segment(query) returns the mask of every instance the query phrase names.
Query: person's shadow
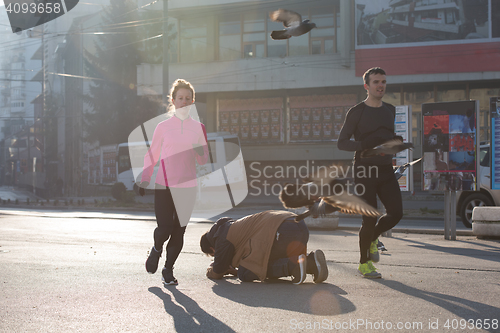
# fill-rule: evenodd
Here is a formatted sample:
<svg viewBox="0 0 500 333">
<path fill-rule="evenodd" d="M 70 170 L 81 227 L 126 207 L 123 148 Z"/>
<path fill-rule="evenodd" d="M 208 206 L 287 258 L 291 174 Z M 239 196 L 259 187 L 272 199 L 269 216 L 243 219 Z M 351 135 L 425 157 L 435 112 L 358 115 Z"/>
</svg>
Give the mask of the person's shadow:
<svg viewBox="0 0 500 333">
<path fill-rule="evenodd" d="M 175 331 L 188 333 L 195 332 L 236 332 L 225 324 L 205 311 L 192 299 L 174 287 L 167 289 L 170 291 L 174 298 L 169 294 L 164 292 L 160 287 L 151 287 L 147 289 L 162 300 L 164 304 L 165 311 L 170 314 L 174 321 Z M 181 306 L 177 305 L 173 301 L 174 299 Z"/>
<path fill-rule="evenodd" d="M 493 245 L 489 245 L 488 243 L 480 244 L 484 249 L 477 249 L 454 247 L 449 247 L 431 244 L 415 240 L 407 239 L 400 238 L 401 241 L 414 244 L 415 245 L 409 245 L 418 249 L 425 249 L 452 255 L 469 257 L 477 259 L 488 260 L 500 264 L 500 247 Z M 459 240 L 455 243 L 470 243 L 470 242 Z M 497 245 L 497 242 L 492 243 Z"/>
<path fill-rule="evenodd" d="M 274 308 L 309 314 L 328 316 L 332 316 L 351 312 L 356 309 L 355 305 L 350 301 L 342 296 L 347 294 L 344 290 L 331 284 L 325 283 L 320 284 L 306 283 L 299 285 L 294 285 L 289 281 L 280 279 L 263 282 L 243 283 L 234 278 L 220 280 L 214 280 L 215 283 L 212 288 L 215 294 L 233 301 L 252 307 L 263 307 Z"/>
<path fill-rule="evenodd" d="M 454 296 L 421 290 L 404 284 L 398 281 L 380 279 L 375 281 L 389 288 L 413 297 L 419 298 L 429 303 L 432 303 L 464 319 L 491 318 L 497 317 L 500 312 L 500 308 L 486 304 Z M 497 331 L 498 328 L 497 329 L 485 330 L 491 332 Z"/>
</svg>

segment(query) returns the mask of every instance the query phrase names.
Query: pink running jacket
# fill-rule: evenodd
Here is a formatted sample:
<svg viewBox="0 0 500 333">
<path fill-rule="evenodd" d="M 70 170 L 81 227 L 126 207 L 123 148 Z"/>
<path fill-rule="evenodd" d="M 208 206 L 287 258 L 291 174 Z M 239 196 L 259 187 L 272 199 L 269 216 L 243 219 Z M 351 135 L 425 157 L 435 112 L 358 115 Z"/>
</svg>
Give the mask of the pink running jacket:
<svg viewBox="0 0 500 333">
<path fill-rule="evenodd" d="M 200 165 L 204 165 L 208 159 L 208 151 L 206 130 L 203 124 L 189 117 L 185 120 L 181 120 L 174 116 L 158 124 L 154 132 L 152 142 L 150 148 L 144 158 L 144 164 L 141 182 L 149 182 L 154 171 L 154 167 L 160 158 L 159 168 L 156 178 L 156 184 L 172 187 L 177 187 L 184 188 L 197 186 L 196 171 L 196 166 L 195 159 Z M 193 144 L 199 144 L 203 146 L 204 155 L 200 156 L 193 150 Z"/>
</svg>

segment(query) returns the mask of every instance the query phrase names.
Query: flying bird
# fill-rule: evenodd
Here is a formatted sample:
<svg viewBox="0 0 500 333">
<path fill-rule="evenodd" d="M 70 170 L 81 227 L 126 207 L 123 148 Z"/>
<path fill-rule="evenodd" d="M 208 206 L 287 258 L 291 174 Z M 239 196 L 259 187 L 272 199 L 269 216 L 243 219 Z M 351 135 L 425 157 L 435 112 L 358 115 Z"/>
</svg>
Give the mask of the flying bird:
<svg viewBox="0 0 500 333">
<path fill-rule="evenodd" d="M 400 166 L 395 166 L 394 169 L 395 170 L 394 172 L 396 176 L 396 179 L 400 179 L 403 174 L 408 167 L 415 164 L 421 160 L 422 160 L 422 157 L 418 159 L 411 162 L 406 163 Z"/>
<path fill-rule="evenodd" d="M 298 221 L 312 214 L 314 218 L 338 211 L 348 214 L 358 214 L 375 217 L 381 215 L 379 211 L 367 203 L 362 199 L 349 191 L 350 184 L 354 185 L 353 179 L 348 178 L 341 178 L 334 176 L 338 170 L 336 166 L 332 166 L 328 169 L 322 169 L 326 172 L 320 172 L 315 175 L 309 177 L 309 182 L 301 185 L 297 184 L 287 184 L 280 193 L 279 197 L 282 203 L 285 208 L 295 208 L 308 207 L 307 211 L 297 216 L 296 219 Z"/>
<path fill-rule="evenodd" d="M 378 155 L 392 155 L 404 150 L 413 148 L 414 147 L 412 143 L 407 143 L 403 142 L 402 138 L 395 138 L 379 145 L 369 149 L 362 151 L 360 157 L 363 158 L 370 157 Z"/>
<path fill-rule="evenodd" d="M 384 244 L 379 240 L 378 239 L 377 247 L 379 251 L 388 251 Z"/>
<path fill-rule="evenodd" d="M 284 9 L 280 9 L 275 11 L 270 14 L 270 20 L 278 22 L 282 22 L 285 28 L 284 30 L 280 30 L 272 31 L 271 36 L 272 40 L 279 40 L 288 39 L 294 36 L 300 36 L 309 32 L 314 28 L 316 28 L 316 24 L 307 19 L 303 20 L 302 19 L 301 15 L 293 11 L 288 10 Z"/>
</svg>

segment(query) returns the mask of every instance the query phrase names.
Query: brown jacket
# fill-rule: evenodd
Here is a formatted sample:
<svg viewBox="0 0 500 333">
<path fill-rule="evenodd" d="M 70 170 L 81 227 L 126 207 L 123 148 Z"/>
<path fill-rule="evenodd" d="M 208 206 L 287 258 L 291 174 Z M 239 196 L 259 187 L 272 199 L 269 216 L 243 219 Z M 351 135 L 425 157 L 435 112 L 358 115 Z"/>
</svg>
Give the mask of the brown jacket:
<svg viewBox="0 0 500 333">
<path fill-rule="evenodd" d="M 277 229 L 285 219 L 296 216 L 296 214 L 285 211 L 265 211 L 260 213 L 247 216 L 240 219 L 234 222 L 229 229 L 227 236 L 227 240 L 231 242 L 235 248 L 235 253 L 232 262 L 232 267 L 237 267 L 242 266 L 256 274 L 261 281 L 265 280 L 267 271 L 268 262 L 271 250 L 276 234 Z"/>
</svg>

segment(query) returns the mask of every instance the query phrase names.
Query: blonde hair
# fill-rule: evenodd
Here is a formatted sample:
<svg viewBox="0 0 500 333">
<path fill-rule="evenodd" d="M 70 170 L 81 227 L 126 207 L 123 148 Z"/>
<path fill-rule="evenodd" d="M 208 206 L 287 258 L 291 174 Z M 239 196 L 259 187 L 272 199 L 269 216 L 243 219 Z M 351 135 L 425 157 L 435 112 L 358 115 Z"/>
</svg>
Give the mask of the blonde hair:
<svg viewBox="0 0 500 333">
<path fill-rule="evenodd" d="M 171 100 L 175 99 L 177 92 L 181 89 L 185 89 L 190 90 L 192 94 L 192 99 L 194 103 L 195 99 L 195 92 L 194 88 L 191 83 L 183 79 L 178 79 L 174 81 L 170 90 L 169 99 L 169 104 L 167 108 L 167 117 L 172 117 L 175 111 L 175 110 L 172 103 L 171 104 Z"/>
</svg>

